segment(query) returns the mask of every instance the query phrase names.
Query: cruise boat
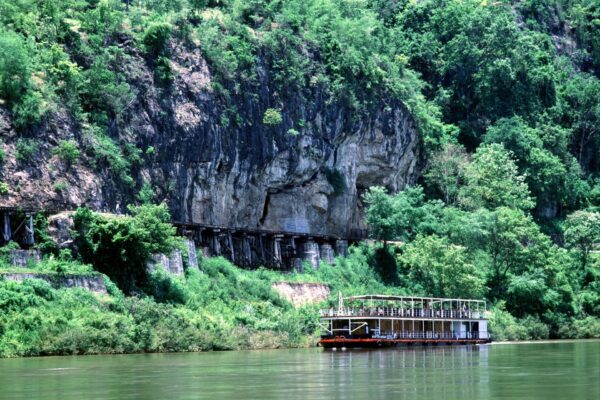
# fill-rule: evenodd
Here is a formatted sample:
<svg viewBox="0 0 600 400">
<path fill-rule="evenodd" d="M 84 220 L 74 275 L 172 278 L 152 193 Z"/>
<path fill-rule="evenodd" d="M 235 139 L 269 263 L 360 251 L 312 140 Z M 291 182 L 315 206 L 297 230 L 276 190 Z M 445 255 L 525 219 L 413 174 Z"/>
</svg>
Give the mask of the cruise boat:
<svg viewBox="0 0 600 400">
<path fill-rule="evenodd" d="M 320 325 L 322 332 L 319 344 L 325 348 L 379 347 L 418 344 L 476 344 L 487 343 L 491 341 L 487 331 L 486 304 L 485 300 L 380 295 L 368 295 L 345 297 L 340 293 L 337 307 L 320 310 Z"/>
</svg>

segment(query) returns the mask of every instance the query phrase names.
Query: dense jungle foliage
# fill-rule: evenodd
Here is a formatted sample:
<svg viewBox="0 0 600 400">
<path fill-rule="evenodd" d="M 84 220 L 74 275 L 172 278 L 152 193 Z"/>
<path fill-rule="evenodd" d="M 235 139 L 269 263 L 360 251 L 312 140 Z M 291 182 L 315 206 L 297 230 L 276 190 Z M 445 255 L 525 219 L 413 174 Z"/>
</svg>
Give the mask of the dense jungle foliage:
<svg viewBox="0 0 600 400">
<path fill-rule="evenodd" d="M 0 250 L 0 272 L 26 272 L 48 276 L 87 275 L 103 271 L 108 294 L 93 293 L 82 288 L 58 289 L 42 279 L 28 279 L 20 283 L 0 278 L 0 357 L 64 354 L 84 354 L 248 349 L 309 346 L 315 343 L 318 332 L 318 307 L 335 305 L 339 290 L 346 295 L 370 293 L 486 297 L 492 300 L 489 329 L 495 340 L 538 339 L 551 337 L 574 338 L 600 337 L 600 320 L 598 316 L 598 280 L 595 272 L 585 274 L 580 271 L 581 252 L 560 250 L 541 234 L 533 222 L 526 217 L 517 225 L 498 223 L 506 218 L 519 219 L 518 213 L 506 207 L 491 211 L 480 209 L 476 214 L 423 202 L 422 189 L 411 189 L 394 196 L 386 195 L 382 189 L 373 189 L 368 196 L 371 203 L 369 219 L 377 226 L 373 218 L 381 204 L 391 202 L 416 223 L 416 231 L 398 228 L 414 239 L 398 248 L 380 244 L 351 247 L 349 257 L 336 259 L 335 265 L 322 264 L 319 269 L 305 268 L 305 272 L 287 273 L 262 269 L 254 271 L 242 270 L 223 258 L 201 258 L 198 271 L 186 265 L 185 276 L 175 277 L 161 270 L 150 272 L 135 258 L 147 251 L 168 251 L 178 248 L 179 240 L 169 228 L 151 236 L 143 224 L 159 226 L 165 212 L 165 206 L 144 206 L 133 208 L 131 217 L 104 215 L 80 208 L 75 215 L 79 248 L 90 244 L 96 255 L 88 255 L 84 249 L 74 258 L 70 250 L 55 251 L 49 246 L 42 261 L 25 269 L 11 267 L 7 259 L 11 244 Z M 327 283 L 331 289 L 329 304 L 307 305 L 297 308 L 281 298 L 270 285 L 279 281 Z M 435 230 L 453 219 L 455 225 L 445 233 L 423 234 L 430 229 Z M 488 254 L 491 244 L 498 239 L 512 239 L 497 247 L 498 254 Z M 531 233 L 532 249 L 519 240 L 522 232 Z M 486 230 L 493 219 L 498 238 L 492 237 Z M 587 271 L 595 271 L 595 258 L 588 255 Z M 560 261 L 574 263 L 573 270 L 563 271 Z M 475 228 L 464 224 L 466 218 L 476 218 Z M 428 206 L 437 206 L 438 214 L 423 212 Z M 490 246 L 478 248 L 468 243 L 468 239 Z M 497 270 L 491 269 L 493 256 L 501 263 Z M 455 245 L 458 237 L 466 241 Z M 510 271 L 503 269 L 510 262 Z M 471 234 L 482 236 L 476 240 Z"/>
<path fill-rule="evenodd" d="M 315 86 L 324 90 L 330 102 L 340 102 L 364 114 L 376 98 L 392 98 L 402 101 L 416 118 L 426 153 L 426 170 L 418 185 L 395 195 L 374 187 L 364 195 L 372 236 L 395 243 L 355 249 L 348 259 L 297 278 L 327 282 L 348 292 L 387 291 L 432 295 L 485 297 L 494 305 L 491 324 L 496 338 L 575 337 L 600 336 L 600 213 L 600 3 L 596 0 L 145 0 L 135 2 L 112 0 L 0 1 L 0 103 L 9 108 L 22 137 L 17 143 L 17 158 L 24 163 L 35 155 L 39 144 L 29 135 L 48 113 L 64 108 L 81 125 L 83 140 L 58 142 L 54 153 L 67 163 L 76 163 L 82 152 L 91 155 L 101 167 L 107 164 L 125 182 L 132 182 L 131 167 L 144 156 L 134 144 L 117 142 L 111 130 L 137 93 L 123 61 L 136 51 L 152 68 L 157 86 L 168 96 L 174 73 L 169 60 L 175 47 L 200 49 L 215 77 L 212 88 L 226 100 L 241 93 L 241 87 L 257 86 L 260 70 L 272 75 L 273 105 L 287 92 L 298 92 L 308 97 Z M 55 290 L 41 282 L 0 282 L 0 355 L 259 347 L 269 339 L 280 345 L 298 345 L 314 328 L 314 309 L 295 310 L 272 294 L 267 284 L 273 273 L 240 271 L 223 260 L 202 260 L 201 273 L 189 271 L 186 282 L 162 276 L 135 276 L 148 253 L 178 246 L 170 232 L 160 244 L 149 240 L 144 229 L 167 222 L 162 210 L 132 209 L 132 218 L 110 220 L 82 210 L 76 216 L 81 251 L 77 262 L 63 252 L 45 260 L 42 269 L 54 270 L 68 264 L 75 270 L 97 269 L 111 277 L 121 289 L 111 286 L 111 295 L 101 299 L 81 290 Z M 283 116 L 271 107 L 262 120 L 266 125 L 279 124 Z M 222 123 L 237 123 L 235 108 L 223 109 Z M 101 247 L 116 257 L 102 258 Z M 0 195 L 7 190 L 0 181 Z"/>
</svg>

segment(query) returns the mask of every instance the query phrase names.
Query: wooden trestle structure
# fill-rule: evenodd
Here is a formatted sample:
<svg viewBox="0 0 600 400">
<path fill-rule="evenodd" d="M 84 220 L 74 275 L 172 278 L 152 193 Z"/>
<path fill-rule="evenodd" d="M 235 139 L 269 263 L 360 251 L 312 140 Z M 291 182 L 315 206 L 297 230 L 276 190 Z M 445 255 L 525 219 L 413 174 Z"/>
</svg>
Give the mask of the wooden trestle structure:
<svg viewBox="0 0 600 400">
<path fill-rule="evenodd" d="M 322 347 L 329 348 L 377 347 L 418 344 L 475 344 L 491 342 L 487 330 L 486 303 L 482 300 L 376 295 L 355 296 L 344 298 L 340 294 L 337 308 L 333 308 L 321 310 L 321 326 L 323 333 L 319 342 Z M 351 305 L 344 305 L 345 301 Z"/>
<path fill-rule="evenodd" d="M 336 236 L 283 231 L 243 228 L 235 228 L 193 223 L 174 222 L 179 234 L 193 240 L 206 256 L 223 256 L 239 266 L 253 268 L 261 266 L 283 270 L 302 269 L 303 262 L 307 262 L 313 267 L 318 268 L 322 261 L 332 263 L 336 255 L 347 256 L 348 244 L 359 239 L 346 239 Z"/>
<path fill-rule="evenodd" d="M 35 244 L 34 225 L 34 216 L 36 215 L 37 211 L 29 209 L 21 209 L 13 207 L 6 207 L 0 206 L 0 222 L 2 225 L 0 239 L 0 246 L 11 241 L 16 241 L 25 247 L 29 247 Z"/>
<path fill-rule="evenodd" d="M 239 267 L 254 268 L 261 266 L 283 270 L 302 270 L 305 261 L 313 267 L 318 268 L 321 262 L 333 263 L 335 255 L 347 255 L 348 245 L 363 239 L 367 232 L 351 232 L 351 238 L 343 238 L 338 236 L 308 233 L 221 226 L 207 224 L 173 221 L 172 224 L 177 228 L 178 234 L 189 238 L 201 249 L 203 254 L 209 256 L 223 256 Z M 50 215 L 66 210 L 30 209 L 5 206 L 0 206 L 0 222 L 2 226 L 0 245 L 13 241 L 18 242 L 22 247 L 29 248 L 35 244 L 34 225 L 34 216 L 39 213 Z"/>
</svg>

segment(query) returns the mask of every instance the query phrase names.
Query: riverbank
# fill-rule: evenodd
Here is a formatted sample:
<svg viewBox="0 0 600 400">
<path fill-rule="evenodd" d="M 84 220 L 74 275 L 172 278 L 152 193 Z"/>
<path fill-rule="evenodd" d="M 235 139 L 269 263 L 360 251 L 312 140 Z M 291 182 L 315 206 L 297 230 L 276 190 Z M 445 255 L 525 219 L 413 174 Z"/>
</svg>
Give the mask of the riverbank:
<svg viewBox="0 0 600 400">
<path fill-rule="evenodd" d="M 175 277 L 159 271 L 151 275 L 149 292 L 154 295 L 124 295 L 111 280 L 104 278 L 107 293 L 95 293 L 82 288 L 54 288 L 46 281 L 31 279 L 19 283 L 0 279 L 0 357 L 96 354 L 179 352 L 310 347 L 316 344 L 318 337 L 318 307 L 335 305 L 338 290 L 348 295 L 371 293 L 389 293 L 404 294 L 405 288 L 385 284 L 370 263 L 369 247 L 353 248 L 348 258 L 337 259 L 335 266 L 324 265 L 318 270 L 307 269 L 304 273 L 282 273 L 266 270 L 249 271 L 237 268 L 223 258 L 200 258 L 200 270 L 188 270 L 185 276 Z M 549 332 L 537 323 L 512 317 L 500 305 L 490 311 L 490 330 L 497 339 L 546 339 Z M 319 304 L 307 303 L 297 306 L 281 297 L 273 288 L 273 283 L 281 281 L 323 283 L 330 287 L 330 297 Z M 581 337 L 590 337 L 600 330 L 593 325 L 599 322 L 595 320 L 585 325 L 587 331 L 579 331 Z"/>
<path fill-rule="evenodd" d="M 28 279 L 22 282 L 0 281 L 0 307 L 3 311 L 0 321 L 0 356 L 7 357 L 78 354 L 107 354 L 247 349 L 293 347 L 307 347 L 316 341 L 311 336 L 315 331 L 317 311 L 310 306 L 297 308 L 280 297 L 271 287 L 270 273 L 242 271 L 222 259 L 204 259 L 202 265 L 202 272 L 191 270 L 184 277 L 176 278 L 163 273 L 152 274 L 150 282 L 154 296 L 140 295 L 125 296 L 109 279 L 105 277 L 106 294 L 96 293 L 80 288 L 53 288 L 49 282 L 36 279 Z"/>
</svg>

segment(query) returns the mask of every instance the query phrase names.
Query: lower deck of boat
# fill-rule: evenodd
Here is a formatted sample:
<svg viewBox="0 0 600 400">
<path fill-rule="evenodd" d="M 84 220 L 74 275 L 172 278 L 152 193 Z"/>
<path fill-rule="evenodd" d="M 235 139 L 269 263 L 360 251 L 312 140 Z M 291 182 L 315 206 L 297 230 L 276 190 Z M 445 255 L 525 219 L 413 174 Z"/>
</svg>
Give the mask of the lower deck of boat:
<svg viewBox="0 0 600 400">
<path fill-rule="evenodd" d="M 324 338 L 319 341 L 319 345 L 327 349 L 340 348 L 374 348 L 391 347 L 417 345 L 456 345 L 483 344 L 491 342 L 489 339 L 468 339 L 464 338 L 456 339 L 412 338 L 393 339 L 381 338 Z"/>
</svg>

